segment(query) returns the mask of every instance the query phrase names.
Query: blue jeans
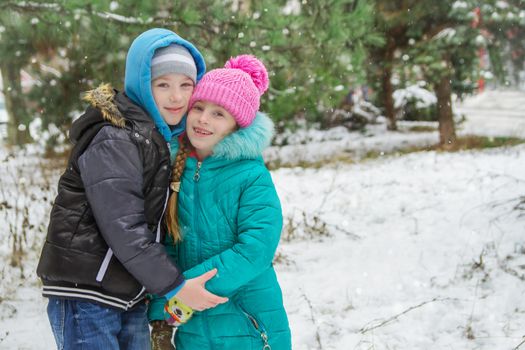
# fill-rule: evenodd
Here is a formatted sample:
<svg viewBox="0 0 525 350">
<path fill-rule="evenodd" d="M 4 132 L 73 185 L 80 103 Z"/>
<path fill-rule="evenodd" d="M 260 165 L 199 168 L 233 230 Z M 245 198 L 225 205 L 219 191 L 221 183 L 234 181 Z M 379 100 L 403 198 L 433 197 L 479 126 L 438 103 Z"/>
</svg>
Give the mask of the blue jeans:
<svg viewBox="0 0 525 350">
<path fill-rule="evenodd" d="M 146 314 L 147 306 L 143 303 L 127 311 L 114 309 L 85 301 L 69 300 L 54 298 L 49 298 L 47 312 L 57 345 L 57 350 L 97 350 L 101 349 L 116 350 L 146 350 L 151 349 L 149 328 Z"/>
</svg>

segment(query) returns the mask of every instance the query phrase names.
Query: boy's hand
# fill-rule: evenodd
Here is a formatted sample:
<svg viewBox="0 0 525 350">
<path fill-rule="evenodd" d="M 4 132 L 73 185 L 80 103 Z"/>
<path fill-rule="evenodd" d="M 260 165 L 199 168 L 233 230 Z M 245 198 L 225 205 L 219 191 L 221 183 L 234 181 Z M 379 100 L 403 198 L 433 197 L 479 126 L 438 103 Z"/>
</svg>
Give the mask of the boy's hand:
<svg viewBox="0 0 525 350">
<path fill-rule="evenodd" d="M 211 308 L 228 301 L 228 298 L 221 297 L 211 293 L 206 290 L 205 287 L 206 282 L 215 276 L 217 272 L 217 269 L 213 269 L 195 278 L 187 280 L 181 290 L 174 296 L 183 303 L 193 309 L 193 310 L 202 311 L 206 309 Z"/>
</svg>

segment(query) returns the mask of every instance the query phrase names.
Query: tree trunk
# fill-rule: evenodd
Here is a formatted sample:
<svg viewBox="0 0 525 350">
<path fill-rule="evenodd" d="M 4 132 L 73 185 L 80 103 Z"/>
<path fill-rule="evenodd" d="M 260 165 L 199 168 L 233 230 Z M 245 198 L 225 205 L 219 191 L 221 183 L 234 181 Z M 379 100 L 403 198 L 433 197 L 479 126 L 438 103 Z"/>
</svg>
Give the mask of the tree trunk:
<svg viewBox="0 0 525 350">
<path fill-rule="evenodd" d="M 397 126 L 395 113 L 393 96 L 392 75 L 392 69 L 395 49 L 396 45 L 394 40 L 390 35 L 387 39 L 387 44 L 385 49 L 384 60 L 384 69 L 382 77 L 382 86 L 384 95 L 384 99 L 385 113 L 388 121 L 387 130 L 397 130 Z"/>
<path fill-rule="evenodd" d="M 18 145 L 29 140 L 28 131 L 29 130 L 21 131 L 17 128 L 22 122 L 21 116 L 22 116 L 26 113 L 22 90 L 20 70 L 16 65 L 10 66 L 7 64 L 2 64 L 0 68 L 3 81 L 3 92 L 8 119 L 7 129 L 8 135 L 8 144 L 13 145 Z"/>
<path fill-rule="evenodd" d="M 244 14 L 247 15 L 250 13 L 251 7 L 251 0 L 238 0 L 234 1 L 234 10 L 239 11 L 239 12 Z"/>
<path fill-rule="evenodd" d="M 455 148 L 457 144 L 455 129 L 451 104 L 451 89 L 450 78 L 448 74 L 445 74 L 435 86 L 435 90 L 437 97 L 438 116 L 440 145 L 444 150 L 451 150 Z"/>
</svg>

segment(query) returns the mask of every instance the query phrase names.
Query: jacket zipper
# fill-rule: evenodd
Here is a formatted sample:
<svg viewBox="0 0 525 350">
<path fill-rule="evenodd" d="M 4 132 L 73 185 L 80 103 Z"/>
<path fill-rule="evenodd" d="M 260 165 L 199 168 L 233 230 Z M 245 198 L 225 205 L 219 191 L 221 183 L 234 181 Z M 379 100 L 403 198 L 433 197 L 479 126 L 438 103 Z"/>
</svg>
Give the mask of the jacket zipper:
<svg viewBox="0 0 525 350">
<path fill-rule="evenodd" d="M 97 282 L 101 282 L 106 274 L 110 261 L 113 255 L 111 247 L 107 252 L 102 264 L 97 274 L 96 279 Z M 156 233 L 156 243 L 160 242 L 160 235 L 162 218 L 166 209 L 169 195 L 169 188 L 167 194 L 165 201 L 163 210 L 158 223 Z M 146 288 L 142 287 L 139 293 L 131 300 L 127 303 L 128 308 L 134 305 L 134 304 L 143 294 Z"/>
<path fill-rule="evenodd" d="M 113 255 L 111 248 L 109 248 L 104 259 L 100 268 L 97 274 L 96 279 L 97 282 L 101 282 L 105 275 L 109 266 L 109 263 Z M 166 209 L 169 197 L 169 187 L 167 190 L 164 206 L 158 222 L 156 233 L 156 237 L 155 241 L 158 243 L 160 242 L 161 230 L 161 224 L 164 213 Z M 144 293 L 146 287 L 142 287 L 139 293 L 131 300 L 127 304 L 127 308 L 132 307 L 136 302 Z M 167 143 L 167 147 L 171 155 L 170 143 Z"/>
<path fill-rule="evenodd" d="M 169 198 L 169 187 L 166 192 L 166 196 L 164 206 L 160 217 L 157 225 L 156 236 L 156 242 L 160 244 L 161 231 L 161 227 L 162 219 L 164 215 L 167 205 Z M 144 293 L 146 289 L 143 285 L 140 292 L 133 298 L 133 299 L 128 302 L 128 308 L 132 307 L 136 302 Z"/>
<path fill-rule="evenodd" d="M 257 321 L 254 317 L 249 314 L 241 307 L 241 309 L 245 316 L 248 318 L 255 329 L 259 334 L 260 335 L 263 342 L 263 346 L 262 349 L 265 350 L 271 350 L 271 347 L 268 342 L 268 336 L 266 331 L 263 325 Z"/>
<path fill-rule="evenodd" d="M 199 206 L 198 204 L 199 198 L 198 183 L 200 179 L 200 172 L 202 165 L 202 161 L 198 161 L 196 167 L 193 178 L 194 182 L 194 212 L 193 214 L 194 226 L 197 231 L 197 214 Z M 256 330 L 260 335 L 263 342 L 263 350 L 271 350 L 271 347 L 268 342 L 268 338 L 267 333 L 263 325 L 259 323 L 256 319 L 241 308 L 242 311 L 250 321 Z M 198 255 L 199 263 L 202 259 L 202 238 L 199 230 L 198 232 L 199 236 L 198 243 Z M 203 322 L 204 330 L 205 334 L 209 334 L 209 326 L 206 313 L 201 314 L 203 318 Z M 209 341 L 210 348 L 214 348 L 213 344 Z"/>
<path fill-rule="evenodd" d="M 103 279 L 107 271 L 110 261 L 112 257 L 113 253 L 111 248 L 109 248 L 104 258 L 102 263 L 96 276 L 96 281 L 100 283 Z"/>
<path fill-rule="evenodd" d="M 163 209 L 157 225 L 156 236 L 156 242 L 159 243 L 160 243 L 161 230 L 161 225 L 164 214 L 167 207 L 167 205 L 169 198 L 170 193 L 169 192 L 169 187 L 166 191 L 166 195 Z"/>
<path fill-rule="evenodd" d="M 200 172 L 202 165 L 202 161 L 198 161 L 196 167 L 195 172 L 193 177 L 194 185 L 194 210 L 193 217 L 194 227 L 199 237 L 198 236 L 197 254 L 199 262 L 203 261 L 202 260 L 202 239 L 200 231 L 198 231 L 197 218 L 198 217 L 197 213 L 199 210 L 199 196 L 198 183 L 200 179 Z M 209 329 L 209 325 L 207 319 L 207 313 L 202 313 L 202 319 L 204 331 L 204 334 L 210 334 Z M 208 339 L 208 343 L 211 349 L 214 349 L 213 343 Z"/>
<path fill-rule="evenodd" d="M 103 279 L 104 278 L 106 273 L 109 266 L 110 261 L 113 255 L 112 249 L 110 247 L 107 252 L 100 268 L 98 272 L 96 277 L 96 281 L 100 283 Z M 139 293 L 132 299 L 127 302 L 126 306 L 126 310 L 132 307 L 140 298 L 144 293 L 145 289 L 146 288 L 142 287 Z"/>
<path fill-rule="evenodd" d="M 193 178 L 194 182 L 198 182 L 200 178 L 200 170 L 202 165 L 202 161 L 198 161 L 197 164 L 195 172 Z"/>
<path fill-rule="evenodd" d="M 161 225 L 163 216 L 166 209 L 169 198 L 169 189 L 168 187 L 167 191 L 163 210 L 158 223 L 156 233 L 156 242 L 160 244 L 161 230 Z M 144 293 L 146 288 L 142 287 L 140 292 L 131 300 L 128 303 L 128 308 L 132 307 L 136 302 Z"/>
</svg>

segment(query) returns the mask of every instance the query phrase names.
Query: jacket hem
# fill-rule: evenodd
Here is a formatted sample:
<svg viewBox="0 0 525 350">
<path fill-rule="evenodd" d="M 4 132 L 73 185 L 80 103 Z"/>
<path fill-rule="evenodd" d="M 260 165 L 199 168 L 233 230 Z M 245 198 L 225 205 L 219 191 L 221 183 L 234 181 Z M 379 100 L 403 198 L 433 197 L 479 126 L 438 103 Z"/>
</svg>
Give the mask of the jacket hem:
<svg viewBox="0 0 525 350">
<path fill-rule="evenodd" d="M 131 300 L 122 299 L 114 296 L 109 295 L 89 289 L 76 287 L 69 287 L 47 285 L 43 287 L 42 295 L 48 298 L 52 297 L 64 299 L 91 301 L 101 305 L 126 311 L 132 308 L 145 299 L 145 294 L 141 293 L 135 298 Z"/>
</svg>

